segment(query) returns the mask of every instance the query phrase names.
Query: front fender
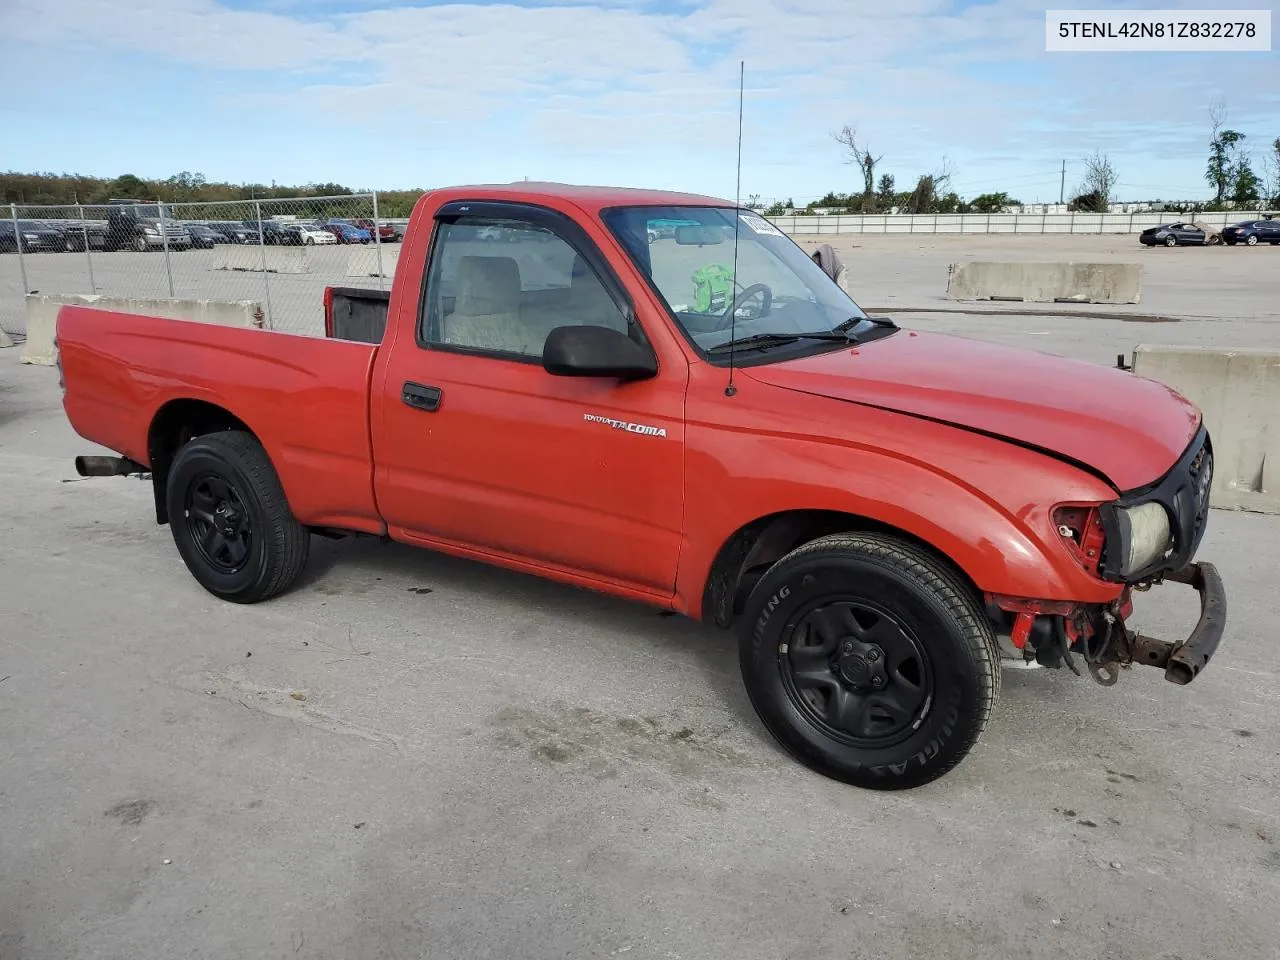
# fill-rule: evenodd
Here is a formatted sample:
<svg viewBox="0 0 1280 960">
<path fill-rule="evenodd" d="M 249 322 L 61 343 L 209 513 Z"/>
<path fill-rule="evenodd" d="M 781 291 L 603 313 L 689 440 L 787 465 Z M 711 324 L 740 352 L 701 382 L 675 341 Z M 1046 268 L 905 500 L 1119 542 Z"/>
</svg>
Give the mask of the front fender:
<svg viewBox="0 0 1280 960">
<path fill-rule="evenodd" d="M 677 585 L 678 596 L 696 617 L 701 613 L 703 589 L 719 551 L 739 529 L 762 517 L 793 510 L 835 511 L 904 531 L 946 555 L 981 591 L 1032 598 L 1106 603 L 1118 596 L 1121 588 L 1090 576 L 1061 543 L 1052 520 L 1052 508 L 1059 503 L 1098 503 L 1116 495 L 1102 480 L 1055 458 L 996 439 L 884 411 L 860 410 L 857 441 L 834 436 L 816 420 L 809 431 L 770 429 L 751 431 L 691 423 L 688 435 L 687 529 Z"/>
</svg>

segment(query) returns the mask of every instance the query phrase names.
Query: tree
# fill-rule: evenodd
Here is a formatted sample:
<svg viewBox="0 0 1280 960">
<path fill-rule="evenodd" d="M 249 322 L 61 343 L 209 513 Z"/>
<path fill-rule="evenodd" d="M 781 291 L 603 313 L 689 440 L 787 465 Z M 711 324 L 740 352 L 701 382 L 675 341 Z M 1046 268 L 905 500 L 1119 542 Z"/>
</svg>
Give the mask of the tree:
<svg viewBox="0 0 1280 960">
<path fill-rule="evenodd" d="M 1076 192 L 1077 197 L 1089 196 L 1094 198 L 1094 205 L 1098 207 L 1100 199 L 1101 210 L 1095 212 L 1105 212 L 1114 198 L 1115 187 L 1118 179 L 1116 172 L 1108 156 L 1101 152 L 1096 152 L 1085 160 L 1085 171 L 1081 185 Z"/>
<path fill-rule="evenodd" d="M 1231 198 L 1234 205 L 1241 208 L 1257 205 L 1261 198 L 1260 190 L 1262 186 L 1262 182 L 1252 168 L 1246 155 L 1240 156 L 1232 168 L 1231 173 L 1232 186 L 1233 190 Z"/>
<path fill-rule="evenodd" d="M 130 174 L 125 174 L 118 177 L 109 185 L 111 196 L 115 198 L 126 199 L 149 199 L 148 195 L 152 192 L 148 184 L 137 176 Z"/>
<path fill-rule="evenodd" d="M 1262 162 L 1264 177 L 1263 189 L 1265 193 L 1264 200 L 1269 207 L 1280 207 L 1280 136 L 1271 143 L 1271 150 L 1263 156 Z"/>
<path fill-rule="evenodd" d="M 1018 200 L 1011 198 L 1006 192 L 979 194 L 968 206 L 973 212 L 982 213 L 998 213 L 1008 206 L 1015 206 L 1019 204 Z"/>
<path fill-rule="evenodd" d="M 870 201 L 874 193 L 875 183 L 875 167 L 883 159 L 883 155 L 873 157 L 871 151 L 865 143 L 859 147 L 855 128 L 846 124 L 839 133 L 833 134 L 833 138 L 844 147 L 846 154 L 846 162 L 857 165 L 862 173 L 864 184 L 864 201 Z"/>
<path fill-rule="evenodd" d="M 882 205 L 886 207 L 893 205 L 894 196 L 895 178 L 890 174 L 885 174 L 880 177 L 877 192 L 877 198 Z"/>
<path fill-rule="evenodd" d="M 962 207 L 962 202 L 958 194 L 952 191 L 938 198 L 937 204 L 935 209 L 938 214 L 949 214 L 963 212 Z"/>
<path fill-rule="evenodd" d="M 918 179 L 917 184 L 907 202 L 908 209 L 914 214 L 938 212 L 939 199 L 948 187 L 953 176 L 954 165 L 944 156 L 938 168 L 931 173 L 923 175 Z"/>
<path fill-rule="evenodd" d="M 166 192 L 171 195 L 167 198 L 176 201 L 191 201 L 200 197 L 202 190 L 206 184 L 206 180 L 203 174 L 183 171 L 167 179 L 165 183 L 170 189 Z"/>
<path fill-rule="evenodd" d="M 909 212 L 913 214 L 920 214 L 930 212 L 935 205 L 937 197 L 937 191 L 935 179 L 930 173 L 919 177 L 916 187 L 912 192 L 907 204 Z"/>
<path fill-rule="evenodd" d="M 1217 100 L 1210 108 L 1211 128 L 1210 152 L 1204 179 L 1215 189 L 1215 203 L 1222 204 L 1233 187 L 1233 175 L 1238 172 L 1238 154 L 1245 135 L 1237 131 L 1224 128 L 1226 109 L 1223 101 Z"/>
<path fill-rule="evenodd" d="M 1109 207 L 1109 201 L 1105 196 L 1095 190 L 1091 191 L 1081 191 L 1071 198 L 1068 204 L 1068 209 L 1073 212 L 1106 213 Z"/>
</svg>

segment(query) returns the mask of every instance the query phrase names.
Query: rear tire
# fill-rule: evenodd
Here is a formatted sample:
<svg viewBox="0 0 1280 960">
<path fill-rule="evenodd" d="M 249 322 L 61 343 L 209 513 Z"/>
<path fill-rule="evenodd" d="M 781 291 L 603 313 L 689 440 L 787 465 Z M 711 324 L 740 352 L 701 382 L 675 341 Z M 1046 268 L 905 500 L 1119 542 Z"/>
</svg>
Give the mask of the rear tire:
<svg viewBox="0 0 1280 960">
<path fill-rule="evenodd" d="M 888 536 L 852 533 L 827 536 L 800 547 L 778 561 L 754 587 L 741 620 L 740 663 L 746 689 L 759 716 L 780 744 L 800 762 L 831 778 L 866 788 L 888 790 L 918 787 L 948 773 L 968 754 L 987 724 L 1000 684 L 999 652 L 991 627 L 972 589 L 942 562 L 915 545 Z"/>
<path fill-rule="evenodd" d="M 211 594 L 234 603 L 256 603 L 283 592 L 294 583 L 306 565 L 309 550 L 310 532 L 293 517 L 276 473 L 264 449 L 254 436 L 244 431 L 227 431 L 195 437 L 179 450 L 171 466 L 165 489 L 170 526 L 176 547 L 192 576 Z"/>
</svg>

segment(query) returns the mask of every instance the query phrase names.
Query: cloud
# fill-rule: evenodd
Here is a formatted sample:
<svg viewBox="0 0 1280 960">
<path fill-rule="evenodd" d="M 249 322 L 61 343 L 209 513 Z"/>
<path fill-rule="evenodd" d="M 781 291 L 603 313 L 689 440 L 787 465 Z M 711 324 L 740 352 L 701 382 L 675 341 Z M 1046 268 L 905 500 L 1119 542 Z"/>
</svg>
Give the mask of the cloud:
<svg viewBox="0 0 1280 960">
<path fill-rule="evenodd" d="M 398 3 L 394 0 L 125 0 L 7 0 L 0 10 L 0 52 L 29 61 L 44 51 L 128 69 L 139 61 L 200 72 L 193 109 L 234 135 L 237 115 L 260 125 L 377 138 L 386 151 L 358 159 L 337 153 L 332 178 L 364 181 L 391 173 L 421 183 L 410 164 L 429 156 L 432 182 L 473 179 L 465 174 L 531 166 L 554 178 L 558 163 L 603 181 L 626 177 L 702 191 L 723 182 L 724 163 L 736 150 L 738 61 L 747 62 L 746 175 L 758 177 L 752 191 L 807 196 L 853 181 L 829 132 L 855 123 L 902 183 L 951 156 L 960 183 L 1042 175 L 1055 189 L 1058 163 L 1101 149 L 1115 152 L 1121 169 L 1152 163 L 1155 177 L 1200 189 L 1208 101 L 1221 92 L 1261 139 L 1280 135 L 1280 104 L 1275 95 L 1276 55 L 1045 54 L 1043 0 L 896 0 L 717 0 Z M 1152 7 L 1204 6 L 1204 1 L 1163 0 Z"/>
</svg>

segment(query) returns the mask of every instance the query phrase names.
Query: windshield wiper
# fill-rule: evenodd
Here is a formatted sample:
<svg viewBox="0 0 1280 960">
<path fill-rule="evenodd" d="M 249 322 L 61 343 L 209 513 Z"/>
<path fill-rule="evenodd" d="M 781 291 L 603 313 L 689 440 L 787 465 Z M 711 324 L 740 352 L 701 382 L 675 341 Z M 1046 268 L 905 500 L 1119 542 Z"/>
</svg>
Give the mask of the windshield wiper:
<svg viewBox="0 0 1280 960">
<path fill-rule="evenodd" d="M 842 333 L 851 330 L 859 324 L 865 321 L 880 327 L 892 329 L 898 329 L 898 325 L 890 318 L 886 317 L 880 317 L 865 316 L 861 317 L 852 317 L 842 322 L 835 327 L 833 332 Z"/>
<path fill-rule="evenodd" d="M 856 339 L 843 332 L 829 331 L 817 331 L 813 332 L 779 333 L 759 333 L 718 344 L 705 352 L 711 354 L 746 348 L 760 348 L 791 343 L 801 339 L 857 343 Z"/>
</svg>

